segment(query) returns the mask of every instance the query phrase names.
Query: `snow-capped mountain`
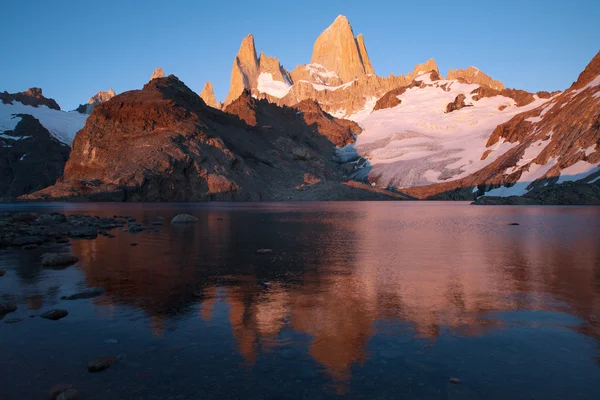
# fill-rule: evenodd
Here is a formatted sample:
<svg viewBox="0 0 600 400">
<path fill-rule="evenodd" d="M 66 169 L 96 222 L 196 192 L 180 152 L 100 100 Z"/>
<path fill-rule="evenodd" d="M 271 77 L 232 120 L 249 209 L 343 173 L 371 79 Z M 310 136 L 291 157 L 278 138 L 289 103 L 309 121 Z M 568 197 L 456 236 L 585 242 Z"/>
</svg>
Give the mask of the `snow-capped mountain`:
<svg viewBox="0 0 600 400">
<path fill-rule="evenodd" d="M 76 133 L 85 126 L 86 142 L 78 134 L 68 167 L 68 181 L 42 193 L 43 198 L 81 196 L 79 188 L 104 179 L 117 161 L 124 166 L 118 176 L 102 187 L 103 193 L 124 193 L 127 200 L 143 197 L 130 196 L 126 182 L 143 185 L 149 178 L 178 199 L 205 199 L 224 189 L 229 199 L 321 199 L 342 198 L 349 188 L 375 191 L 387 198 L 450 199 L 502 203 L 600 203 L 600 52 L 566 92 L 538 92 L 510 89 L 475 67 L 451 69 L 445 79 L 432 58 L 405 75 L 382 77 L 375 74 L 362 35 L 355 36 L 347 19 L 340 15 L 315 41 L 311 62 L 287 71 L 276 58 L 257 53 L 252 34 L 244 38 L 232 66 L 230 89 L 224 103 L 217 102 L 210 81 L 198 96 L 172 75 L 166 78 L 159 67 L 143 90 L 116 95 L 111 91 L 92 96 L 85 108 L 94 110 L 86 124 L 87 114 L 62 112 L 54 100 L 43 97 L 40 88 L 16 94 L 0 93 L 0 130 L 5 148 L 14 146 L 18 131 L 23 140 L 29 136 L 24 130 L 33 122 L 17 127 L 21 114 L 33 116 L 52 138 L 70 146 Z M 177 151 L 166 161 L 158 155 L 166 145 L 156 138 L 177 139 L 181 121 L 196 114 L 185 126 L 191 138 L 198 133 L 200 138 L 188 141 L 200 159 L 197 181 L 184 174 L 176 183 L 170 173 L 190 161 Z M 143 162 L 130 163 L 131 149 L 122 150 L 126 136 L 148 160 L 162 160 L 144 167 L 132 182 L 124 179 Z M 206 151 L 223 151 L 231 161 L 207 167 L 195 140 L 208 141 Z M 318 165 L 328 166 L 327 179 L 318 178 Z M 169 200 L 169 195 L 158 191 L 147 198 Z M 98 151 L 105 161 L 98 176 Z M 286 160 L 276 175 L 270 170 Z M 238 176 L 242 165 L 248 166 L 247 174 Z M 190 189 L 184 193 L 173 189 L 181 185 Z M 328 138 L 326 142 L 312 143 L 318 137 Z M 97 186 L 87 191 L 99 195 Z"/>
<path fill-rule="evenodd" d="M 111 88 L 108 92 L 103 91 L 99 91 L 96 95 L 92 96 L 88 101 L 87 104 L 81 104 L 75 111 L 85 114 L 90 115 L 96 105 L 105 102 L 109 100 L 116 95 L 115 91 Z"/>
<path fill-rule="evenodd" d="M 0 165 L 0 198 L 8 197 L 13 198 L 42 189 L 55 183 L 62 173 L 70 151 L 70 146 L 77 131 L 84 126 L 87 116 L 76 112 L 63 112 L 53 99 L 43 97 L 41 89 L 33 88 L 25 92 L 13 94 L 4 93 L 0 95 Z"/>
<path fill-rule="evenodd" d="M 367 180 L 374 185 L 382 187 L 408 188 L 459 179 L 475 172 L 489 164 L 515 145 L 502 140 L 488 148 L 486 144 L 495 127 L 509 120 L 517 114 L 537 107 L 549 101 L 534 95 L 530 104 L 519 107 L 513 98 L 500 95 L 492 97 L 479 99 L 476 93 L 481 85 L 461 83 L 457 80 L 432 80 L 430 72 L 415 79 L 419 84 L 406 89 L 396 97 L 400 102 L 391 108 L 379 109 L 367 115 L 354 114 L 349 117 L 358 121 L 364 130 L 354 143 L 338 150 L 345 159 L 358 155 L 367 159 L 369 163 L 355 174 L 358 178 Z M 457 110 L 448 112 L 448 104 L 453 104 L 458 97 L 464 99 Z M 487 150 L 487 157 L 481 157 Z"/>
<path fill-rule="evenodd" d="M 87 116 L 75 111 L 68 112 L 62 111 L 53 99 L 40 98 L 36 99 L 26 95 L 33 90 L 29 88 L 29 91 L 10 95 L 12 99 L 6 97 L 0 97 L 1 102 L 0 105 L 0 134 L 8 130 L 14 130 L 21 118 L 14 116 L 20 114 L 26 114 L 35 117 L 50 133 L 50 134 L 63 143 L 70 146 L 77 132 L 84 126 Z M 41 89 L 38 89 L 41 97 Z M 56 104 L 56 108 L 51 105 Z"/>
<path fill-rule="evenodd" d="M 307 99 L 316 101 L 322 109 L 334 116 L 358 122 L 363 130 L 355 142 L 337 150 L 347 170 L 354 168 L 351 178 L 367 182 L 377 188 L 393 188 L 420 198 L 460 199 L 465 200 L 486 194 L 490 196 L 522 196 L 538 186 L 538 180 L 546 187 L 586 177 L 592 178 L 584 183 L 591 183 L 598 168 L 597 152 L 598 130 L 592 129 L 598 117 L 591 111 L 584 116 L 580 111 L 582 104 L 591 109 L 598 108 L 595 93 L 595 75 L 586 83 L 587 89 L 573 87 L 564 93 L 529 93 L 523 90 L 509 89 L 477 68 L 450 69 L 446 79 L 441 76 L 434 59 L 415 67 L 413 72 L 404 76 L 379 77 L 375 74 L 367 53 L 364 36 L 355 37 L 347 18 L 340 16 L 316 39 L 311 64 L 299 65 L 289 73 L 275 58 L 269 57 L 271 70 L 263 68 L 265 56 L 256 57 L 254 38 L 250 35 L 245 38 L 234 62 L 228 101 L 240 91 L 247 88 L 257 98 L 265 98 L 279 105 L 292 105 Z M 515 129 L 519 130 L 519 139 L 501 132 Z M 585 71 L 594 70 L 597 56 Z M 542 158 L 551 153 L 555 158 Z M 594 74 L 584 71 L 586 77 Z"/>
</svg>

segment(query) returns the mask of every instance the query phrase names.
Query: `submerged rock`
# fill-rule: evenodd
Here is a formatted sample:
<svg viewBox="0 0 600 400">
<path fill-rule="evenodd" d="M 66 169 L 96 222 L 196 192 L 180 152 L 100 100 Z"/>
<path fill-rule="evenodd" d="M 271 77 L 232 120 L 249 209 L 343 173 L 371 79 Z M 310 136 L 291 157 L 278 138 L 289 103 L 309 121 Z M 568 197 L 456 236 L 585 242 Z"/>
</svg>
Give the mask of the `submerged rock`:
<svg viewBox="0 0 600 400">
<path fill-rule="evenodd" d="M 74 400 L 79 398 L 80 396 L 80 392 L 73 388 L 70 388 L 59 394 L 56 400 Z"/>
<path fill-rule="evenodd" d="M 45 319 L 54 320 L 54 321 L 59 320 L 67 316 L 69 312 L 63 309 L 54 309 L 46 312 L 40 315 L 40 317 Z"/>
<path fill-rule="evenodd" d="M 13 312 L 17 310 L 17 306 L 13 303 L 9 302 L 0 302 L 0 316 Z"/>
<path fill-rule="evenodd" d="M 195 223 L 199 221 L 197 218 L 191 215 L 187 214 L 180 214 L 176 216 L 171 220 L 172 225 L 173 224 L 180 223 Z"/>
<path fill-rule="evenodd" d="M 11 318 L 7 319 L 4 319 L 3 322 L 9 324 L 13 324 L 21 322 L 25 319 L 22 318 Z"/>
<path fill-rule="evenodd" d="M 113 365 L 116 361 L 116 358 L 113 356 L 106 356 L 101 358 L 88 362 L 88 371 L 91 372 L 99 372 L 104 370 L 108 368 Z"/>
<path fill-rule="evenodd" d="M 133 233 L 134 233 L 140 232 L 145 230 L 147 229 L 143 226 L 136 224 L 131 224 L 128 229 L 128 232 Z"/>
<path fill-rule="evenodd" d="M 61 297 L 61 299 L 65 300 L 69 300 L 88 299 L 96 297 L 103 295 L 103 294 L 107 292 L 103 289 L 100 288 L 96 289 L 90 289 L 70 295 Z"/>
<path fill-rule="evenodd" d="M 53 266 L 68 265 L 76 263 L 80 259 L 72 254 L 66 253 L 46 253 L 42 255 L 42 266 Z"/>
<path fill-rule="evenodd" d="M 70 384 L 55 384 L 50 390 L 50 396 L 51 400 L 56 400 L 60 394 L 70 389 L 72 389 L 72 385 Z"/>
<path fill-rule="evenodd" d="M 70 232 L 70 236 L 72 237 L 87 238 L 95 238 L 98 236 L 97 232 L 97 228 L 94 226 L 82 226 L 84 227 L 79 227 L 71 230 Z"/>
<path fill-rule="evenodd" d="M 38 245 L 43 243 L 43 239 L 37 236 L 21 236 L 23 237 L 19 237 L 15 238 L 12 242 L 12 245 L 18 247 L 30 245 Z"/>
</svg>

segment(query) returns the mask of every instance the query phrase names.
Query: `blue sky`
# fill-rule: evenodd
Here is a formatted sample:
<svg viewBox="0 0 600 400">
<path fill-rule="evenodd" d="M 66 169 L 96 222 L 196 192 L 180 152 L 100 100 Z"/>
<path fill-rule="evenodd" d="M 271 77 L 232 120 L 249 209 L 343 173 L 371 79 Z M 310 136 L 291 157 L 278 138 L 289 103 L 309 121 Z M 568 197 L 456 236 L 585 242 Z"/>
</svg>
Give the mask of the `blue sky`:
<svg viewBox="0 0 600 400">
<path fill-rule="evenodd" d="M 253 32 L 258 50 L 277 57 L 287 69 L 310 62 L 313 44 L 318 35 L 341 13 L 347 16 L 356 34 L 363 33 L 372 63 L 378 75 L 403 74 L 411 71 L 414 65 L 434 57 L 444 76 L 450 68 L 463 68 L 474 65 L 506 85 L 531 91 L 566 89 L 600 48 L 600 0 L 570 0 L 400 1 L 355 0 L 299 1 L 203 1 L 106 0 L 94 2 L 81 1 L 3 0 L 2 5 L 2 37 L 0 41 L 0 91 L 17 92 L 35 86 L 43 88 L 45 95 L 56 99 L 63 109 L 73 109 L 98 91 L 113 88 L 117 93 L 142 87 L 156 66 L 162 66 L 166 74 L 174 74 L 199 93 L 207 80 L 212 82 L 218 99 L 223 100 L 228 90 L 232 61 L 244 36 Z"/>
</svg>

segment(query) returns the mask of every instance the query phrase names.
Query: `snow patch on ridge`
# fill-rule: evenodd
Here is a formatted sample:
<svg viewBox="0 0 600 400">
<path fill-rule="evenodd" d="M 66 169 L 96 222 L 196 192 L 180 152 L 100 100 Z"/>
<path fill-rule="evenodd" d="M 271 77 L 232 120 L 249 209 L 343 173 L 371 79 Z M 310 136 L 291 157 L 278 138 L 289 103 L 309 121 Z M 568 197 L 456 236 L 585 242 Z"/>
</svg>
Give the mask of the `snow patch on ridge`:
<svg viewBox="0 0 600 400">
<path fill-rule="evenodd" d="M 273 80 L 273 75 L 270 73 L 264 73 L 264 72 L 259 75 L 257 88 L 260 92 L 268 94 L 274 97 L 281 98 L 285 96 L 289 91 L 291 87 L 289 83 Z"/>
<path fill-rule="evenodd" d="M 519 144 L 501 141 L 490 147 L 485 147 L 490 135 L 498 125 L 509 120 L 515 115 L 536 108 L 549 100 L 537 98 L 527 106 L 517 107 L 513 99 L 501 96 L 480 99 L 468 107 L 449 113 L 445 112 L 447 104 L 453 101 L 459 93 L 469 97 L 471 92 L 480 86 L 476 84 L 464 84 L 454 80 L 433 81 L 424 88 L 410 88 L 398 97 L 403 103 L 395 107 L 375 111 L 361 120 L 355 114 L 346 118 L 360 121 L 363 131 L 358 137 L 356 143 L 349 145 L 351 149 L 340 149 L 340 154 L 349 154 L 353 151 L 369 160 L 373 176 L 377 176 L 377 186 L 382 187 L 394 186 L 400 188 L 418 186 L 460 179 L 485 167 L 502 155 Z M 527 159 L 544 148 L 541 143 L 538 149 L 529 151 Z M 428 73 L 417 78 L 425 82 L 431 81 Z M 501 112 L 497 109 L 501 106 L 510 106 Z M 446 84 L 447 92 L 439 87 Z"/>
<path fill-rule="evenodd" d="M 530 189 L 531 183 L 543 177 L 556 163 L 557 159 L 552 158 L 544 165 L 535 164 L 535 163 L 530 164 L 527 171 L 523 171 L 518 181 L 510 187 L 502 186 L 486 193 L 485 196 L 497 196 L 501 197 L 512 196 L 521 196 L 527 193 Z"/>
<path fill-rule="evenodd" d="M 596 172 L 600 171 L 600 166 L 593 164 L 586 161 L 581 160 L 568 167 L 563 169 L 560 174 L 557 184 L 569 181 L 576 181 L 584 178 Z"/>
<path fill-rule="evenodd" d="M 34 107 L 25 105 L 13 100 L 13 104 L 0 104 L 0 133 L 9 130 L 14 130 L 21 118 L 14 118 L 14 114 L 28 114 L 39 120 L 42 125 L 56 138 L 63 143 L 71 146 L 76 133 L 83 128 L 88 115 L 74 111 L 68 112 L 51 109 L 45 106 Z"/>
</svg>

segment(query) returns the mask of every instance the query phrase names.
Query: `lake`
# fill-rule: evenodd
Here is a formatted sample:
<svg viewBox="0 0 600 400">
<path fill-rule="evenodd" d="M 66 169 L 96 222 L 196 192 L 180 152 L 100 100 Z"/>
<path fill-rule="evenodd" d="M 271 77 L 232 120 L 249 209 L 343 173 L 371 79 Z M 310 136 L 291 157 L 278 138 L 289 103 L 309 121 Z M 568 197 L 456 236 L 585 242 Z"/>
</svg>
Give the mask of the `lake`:
<svg viewBox="0 0 600 400">
<path fill-rule="evenodd" d="M 0 298 L 14 301 L 19 309 L 4 318 L 24 318 L 20 323 L 0 323 L 0 399 L 46 399 L 53 384 L 70 383 L 87 399 L 480 399 L 600 399 L 600 207 L 476 206 L 455 202 L 335 202 L 329 203 L 59 204 L 1 205 L 0 211 L 83 213 L 102 216 L 130 215 L 152 229 L 135 234 L 116 229 L 111 232 L 117 237 L 70 241 L 70 250 L 80 259 L 76 265 L 60 269 L 43 268 L 39 257 L 49 249 L 0 249 L 0 268 L 7 272 L 0 280 Z M 103 372 L 88 373 L 87 362 L 105 356 L 117 356 L 118 362 Z M 107 293 L 93 299 L 60 300 L 85 288 L 102 288 Z M 168 220 L 180 213 L 190 213 L 201 220 L 196 224 L 174 226 Z M 57 322 L 38 317 L 50 308 L 66 308 L 70 314 Z M 164 226 L 151 226 L 158 216 L 166 218 Z M 257 249 L 271 249 L 272 253 L 258 254 Z"/>
</svg>

